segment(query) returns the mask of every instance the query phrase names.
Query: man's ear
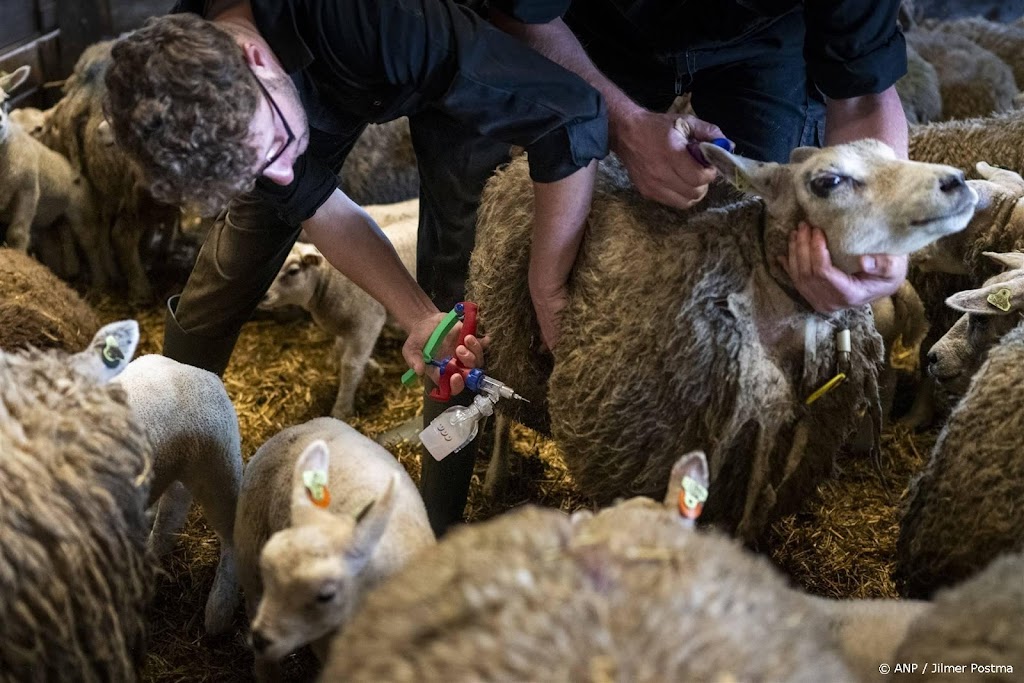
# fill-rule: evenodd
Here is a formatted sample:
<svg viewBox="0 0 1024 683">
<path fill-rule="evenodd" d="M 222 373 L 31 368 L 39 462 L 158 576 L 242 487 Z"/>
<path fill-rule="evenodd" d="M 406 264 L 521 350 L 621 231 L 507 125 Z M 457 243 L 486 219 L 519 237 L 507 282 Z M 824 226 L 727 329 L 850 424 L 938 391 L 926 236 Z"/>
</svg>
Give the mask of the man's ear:
<svg viewBox="0 0 1024 683">
<path fill-rule="evenodd" d="M 268 47 L 255 41 L 247 40 L 241 43 L 242 50 L 247 63 L 255 76 L 262 77 L 272 74 L 270 70 L 273 64 L 273 60 Z"/>
<path fill-rule="evenodd" d="M 711 143 L 701 142 L 700 148 L 706 159 L 721 173 L 723 177 L 743 192 L 759 195 L 770 201 L 778 195 L 781 184 L 788 176 L 787 168 L 777 163 L 755 161 L 727 151 Z"/>
</svg>

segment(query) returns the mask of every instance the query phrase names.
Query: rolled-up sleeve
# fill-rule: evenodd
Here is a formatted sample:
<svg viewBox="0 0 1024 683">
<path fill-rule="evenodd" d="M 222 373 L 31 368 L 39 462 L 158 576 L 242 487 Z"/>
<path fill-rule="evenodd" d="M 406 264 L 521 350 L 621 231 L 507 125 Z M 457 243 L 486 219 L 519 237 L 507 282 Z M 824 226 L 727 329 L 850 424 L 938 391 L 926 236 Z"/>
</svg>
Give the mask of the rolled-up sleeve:
<svg viewBox="0 0 1024 683">
<path fill-rule="evenodd" d="M 293 168 L 293 181 L 287 185 L 279 185 L 262 176 L 257 180 L 256 190 L 259 195 L 270 202 L 276 209 L 281 219 L 288 225 L 298 225 L 314 215 L 319 208 L 330 196 L 338 186 L 337 174 L 323 161 L 309 154 L 299 156 Z"/>
<path fill-rule="evenodd" d="M 835 100 L 880 93 L 892 85 L 907 72 L 906 42 L 897 22 L 898 0 L 846 0 L 839 2 L 806 2 L 805 7 L 807 30 L 805 48 L 810 78 L 825 95 Z"/>
<path fill-rule="evenodd" d="M 558 65 L 459 6 L 445 0 L 377 0 L 388 7 L 381 10 L 382 41 L 402 46 L 402 50 L 383 50 L 381 56 L 389 80 L 395 84 L 417 82 L 426 107 L 434 107 L 479 134 L 526 148 L 532 177 L 537 182 L 556 182 L 608 153 L 607 111 L 601 94 L 580 77 Z"/>
</svg>

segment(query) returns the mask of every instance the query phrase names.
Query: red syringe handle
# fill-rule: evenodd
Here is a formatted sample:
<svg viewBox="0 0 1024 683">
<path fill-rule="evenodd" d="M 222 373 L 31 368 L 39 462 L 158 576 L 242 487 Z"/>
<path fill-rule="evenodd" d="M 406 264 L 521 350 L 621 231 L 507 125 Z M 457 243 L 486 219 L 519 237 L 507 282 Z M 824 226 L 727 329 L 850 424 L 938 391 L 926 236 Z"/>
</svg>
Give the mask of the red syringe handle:
<svg viewBox="0 0 1024 683">
<path fill-rule="evenodd" d="M 451 397 L 451 378 L 456 374 L 462 375 L 464 379 L 470 369 L 464 366 L 453 355 L 441 371 L 440 382 L 429 394 L 432 399 L 442 402 L 448 402 Z M 457 344 L 464 346 L 466 335 L 476 335 L 478 307 L 476 303 L 465 301 L 455 305 L 462 308 L 461 320 L 462 324 Z"/>
</svg>

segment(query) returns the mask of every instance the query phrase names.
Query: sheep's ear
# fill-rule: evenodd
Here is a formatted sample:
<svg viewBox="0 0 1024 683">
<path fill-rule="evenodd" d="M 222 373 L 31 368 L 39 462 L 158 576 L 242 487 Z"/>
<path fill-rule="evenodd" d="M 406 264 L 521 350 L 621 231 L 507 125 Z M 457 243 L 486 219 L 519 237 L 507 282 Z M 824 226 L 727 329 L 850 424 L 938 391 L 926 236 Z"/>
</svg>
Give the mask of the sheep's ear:
<svg viewBox="0 0 1024 683">
<path fill-rule="evenodd" d="M 1008 252 L 1004 253 L 990 252 L 983 252 L 983 255 L 998 264 L 1003 266 L 1007 270 L 1015 270 L 1024 268 L 1024 253 L 1018 252 Z"/>
<path fill-rule="evenodd" d="M 790 154 L 789 163 L 794 164 L 802 163 L 816 154 L 821 151 L 820 148 L 809 146 L 801 146 L 792 150 Z"/>
<path fill-rule="evenodd" d="M 774 162 L 761 162 L 746 158 L 727 151 L 711 143 L 701 142 L 700 148 L 705 157 L 722 175 L 726 179 L 741 191 L 759 195 L 770 201 L 779 194 L 781 183 L 787 175 L 784 167 Z"/>
<path fill-rule="evenodd" d="M 291 512 L 293 525 L 307 511 L 314 507 L 327 508 L 330 503 L 329 477 L 330 463 L 330 451 L 325 441 L 318 439 L 309 444 L 297 459 L 294 470 L 292 484 Z"/>
<path fill-rule="evenodd" d="M 985 315 L 1004 315 L 1014 311 L 1020 311 L 1024 306 L 1024 278 L 1017 278 L 1006 282 L 998 283 L 979 289 L 965 291 L 953 295 L 946 300 L 946 304 L 952 308 L 961 312 Z"/>
<path fill-rule="evenodd" d="M 707 499 L 709 484 L 709 471 L 705 454 L 701 451 L 692 451 L 681 457 L 673 466 L 664 502 L 666 507 L 678 513 L 685 525 L 692 528 Z"/>
<path fill-rule="evenodd" d="M 983 161 L 979 161 L 975 166 L 976 170 L 980 177 L 993 183 L 998 185 L 1004 189 L 1018 195 L 1024 194 L 1024 178 L 1019 174 L 1011 170 L 991 165 Z"/>
<path fill-rule="evenodd" d="M 122 372 L 135 354 L 140 339 L 138 323 L 134 320 L 123 320 L 103 326 L 93 338 L 86 349 L 70 357 L 69 361 L 79 372 L 92 377 L 99 383 L 106 383 Z"/>
<path fill-rule="evenodd" d="M 303 254 L 301 261 L 303 267 L 317 267 L 322 263 L 323 259 L 322 255 L 317 252 L 311 251 Z"/>
<path fill-rule="evenodd" d="M 357 517 L 351 543 L 345 550 L 345 559 L 353 573 L 361 571 L 371 557 L 387 526 L 397 503 L 397 495 L 396 491 L 399 479 L 399 473 L 393 473 L 383 493 L 373 502 L 368 505 Z"/>
<path fill-rule="evenodd" d="M 22 85 L 27 78 L 30 72 L 30 68 L 27 64 L 20 67 L 11 73 L 0 76 L 0 89 L 9 94 Z"/>
</svg>

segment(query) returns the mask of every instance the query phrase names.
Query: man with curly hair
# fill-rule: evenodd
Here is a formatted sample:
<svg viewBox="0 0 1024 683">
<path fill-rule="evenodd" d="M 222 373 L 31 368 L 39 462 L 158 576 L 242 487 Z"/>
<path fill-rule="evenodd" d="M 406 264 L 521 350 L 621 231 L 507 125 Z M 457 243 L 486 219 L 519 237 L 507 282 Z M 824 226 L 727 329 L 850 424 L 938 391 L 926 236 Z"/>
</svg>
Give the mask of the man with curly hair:
<svg viewBox="0 0 1024 683">
<path fill-rule="evenodd" d="M 452 0 L 367 0 L 348 2 L 317 0 L 181 0 L 169 16 L 155 18 L 115 43 L 106 77 L 108 115 L 118 142 L 141 168 L 156 198 L 175 203 L 191 203 L 213 212 L 227 205 L 226 217 L 210 232 L 182 294 L 169 302 L 163 353 L 221 374 L 227 364 L 240 329 L 265 294 L 301 229 L 337 268 L 384 305 L 409 335 L 402 352 L 410 366 L 423 373 L 422 348 L 443 312 L 462 299 L 479 193 L 488 175 L 517 144 L 528 150 L 537 210 L 530 287 L 545 343 L 553 348 L 557 342 L 557 320 L 589 207 L 597 160 L 607 153 L 607 121 L 602 97 L 582 79 L 554 64 Z M 338 188 L 337 172 L 365 125 L 408 115 L 422 180 L 417 286 L 373 220 Z M 423 456 L 422 489 L 437 531 L 462 515 L 474 455 L 468 450 L 439 463 Z M 455 353 L 471 363 L 483 352 L 479 341 L 471 339 Z M 447 406 L 427 401 L 425 423 Z"/>
</svg>

